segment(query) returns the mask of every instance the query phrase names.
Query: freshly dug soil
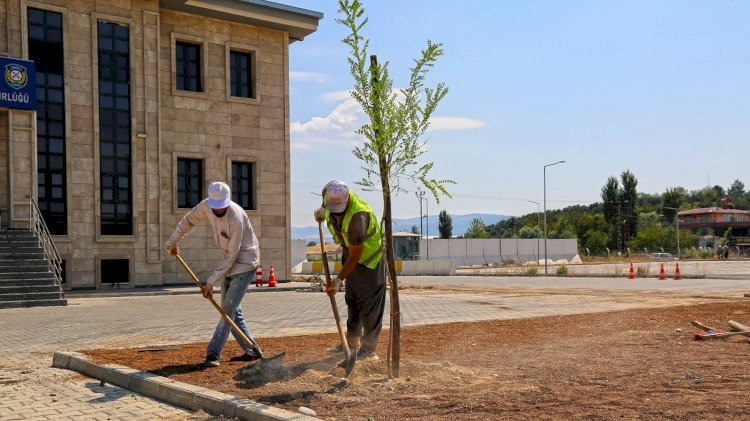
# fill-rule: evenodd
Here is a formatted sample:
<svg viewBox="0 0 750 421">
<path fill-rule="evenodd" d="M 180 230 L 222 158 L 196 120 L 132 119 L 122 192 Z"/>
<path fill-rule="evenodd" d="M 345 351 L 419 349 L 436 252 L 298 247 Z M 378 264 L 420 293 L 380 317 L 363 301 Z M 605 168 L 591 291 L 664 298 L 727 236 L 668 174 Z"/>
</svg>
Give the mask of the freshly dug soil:
<svg viewBox="0 0 750 421">
<path fill-rule="evenodd" d="M 284 365 L 273 370 L 261 370 L 256 363 L 226 362 L 217 368 L 202 369 L 206 343 L 160 347 L 168 350 L 159 352 L 128 349 L 83 351 L 99 363 L 115 363 L 295 411 L 301 406 L 309 407 L 324 419 L 372 419 L 376 420 L 429 419 L 740 419 L 749 417 L 750 349 L 747 337 L 737 335 L 724 339 L 693 341 L 691 319 L 727 330 L 728 319 L 750 325 L 750 302 L 739 301 L 677 307 L 543 318 L 418 326 L 402 329 L 402 359 L 400 379 L 388 379 L 385 360 L 387 331 L 381 335 L 380 360 L 359 362 L 348 380 L 342 380 L 343 370 L 335 367 L 341 356 L 330 356 L 324 349 L 336 345 L 338 337 L 334 334 L 259 339 L 268 357 L 286 351 Z M 240 352 L 233 341 L 224 349 L 223 360 Z"/>
</svg>

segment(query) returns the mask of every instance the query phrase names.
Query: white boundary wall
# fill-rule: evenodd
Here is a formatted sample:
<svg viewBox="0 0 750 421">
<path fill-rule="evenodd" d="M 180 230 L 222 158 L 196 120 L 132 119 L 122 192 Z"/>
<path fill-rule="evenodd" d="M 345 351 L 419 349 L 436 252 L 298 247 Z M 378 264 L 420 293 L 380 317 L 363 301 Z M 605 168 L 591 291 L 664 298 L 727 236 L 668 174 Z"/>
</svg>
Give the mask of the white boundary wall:
<svg viewBox="0 0 750 421">
<path fill-rule="evenodd" d="M 291 267 L 295 267 L 300 263 L 306 260 L 306 244 L 307 244 L 305 240 L 291 240 Z"/>
<path fill-rule="evenodd" d="M 532 239 L 420 239 L 420 260 L 427 260 L 427 247 L 429 247 L 429 260 L 441 260 L 450 259 L 458 266 L 486 265 L 509 263 L 543 262 L 544 256 L 544 239 Z M 547 260 L 552 261 L 564 261 L 568 263 L 579 261 L 577 245 L 577 239 L 547 239 Z"/>
</svg>

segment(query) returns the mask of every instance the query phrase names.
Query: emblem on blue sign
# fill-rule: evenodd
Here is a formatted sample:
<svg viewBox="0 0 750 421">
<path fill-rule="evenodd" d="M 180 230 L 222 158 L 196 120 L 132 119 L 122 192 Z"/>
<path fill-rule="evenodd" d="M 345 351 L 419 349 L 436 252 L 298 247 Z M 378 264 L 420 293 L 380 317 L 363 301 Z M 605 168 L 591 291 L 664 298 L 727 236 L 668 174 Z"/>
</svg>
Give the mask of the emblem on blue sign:
<svg viewBox="0 0 750 421">
<path fill-rule="evenodd" d="M 5 66 L 5 78 L 8 85 L 15 89 L 20 89 L 24 87 L 27 83 L 27 69 L 19 64 L 9 64 Z"/>
</svg>

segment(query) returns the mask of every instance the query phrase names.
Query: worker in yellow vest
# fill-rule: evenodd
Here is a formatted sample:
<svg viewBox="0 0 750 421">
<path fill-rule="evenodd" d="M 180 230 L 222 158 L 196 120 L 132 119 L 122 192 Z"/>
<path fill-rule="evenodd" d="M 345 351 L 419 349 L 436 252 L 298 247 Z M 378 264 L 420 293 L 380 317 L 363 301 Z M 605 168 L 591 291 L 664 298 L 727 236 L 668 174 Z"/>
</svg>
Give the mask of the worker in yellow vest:
<svg viewBox="0 0 750 421">
<path fill-rule="evenodd" d="M 376 349 L 383 319 L 386 294 L 385 275 L 383 260 L 383 244 L 380 225 L 377 218 L 368 204 L 351 191 L 343 181 L 335 180 L 326 184 L 322 191 L 323 203 L 322 207 L 315 211 L 316 222 L 326 222 L 335 242 L 343 247 L 343 266 L 337 277 L 339 281 L 345 281 L 345 301 L 348 307 L 347 328 L 347 339 L 350 346 L 357 351 L 357 360 L 377 359 Z M 335 295 L 336 287 L 335 282 L 327 287 L 326 293 Z M 333 352 L 344 352 L 340 345 L 329 350 Z"/>
</svg>

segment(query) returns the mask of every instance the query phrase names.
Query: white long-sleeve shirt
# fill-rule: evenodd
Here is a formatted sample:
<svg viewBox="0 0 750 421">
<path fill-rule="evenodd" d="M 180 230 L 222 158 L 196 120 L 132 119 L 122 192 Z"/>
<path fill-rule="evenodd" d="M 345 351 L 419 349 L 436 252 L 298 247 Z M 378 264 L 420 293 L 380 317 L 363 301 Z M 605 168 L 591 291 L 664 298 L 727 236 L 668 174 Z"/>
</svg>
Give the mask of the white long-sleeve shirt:
<svg viewBox="0 0 750 421">
<path fill-rule="evenodd" d="M 175 246 L 193 227 L 207 220 L 212 225 L 215 241 L 224 254 L 224 258 L 220 266 L 216 268 L 206 282 L 213 287 L 226 277 L 254 270 L 259 264 L 259 244 L 247 214 L 238 204 L 231 202 L 225 214 L 221 217 L 216 216 L 208 204 L 208 199 L 204 199 L 183 217 L 170 237 L 168 244 Z"/>
</svg>

